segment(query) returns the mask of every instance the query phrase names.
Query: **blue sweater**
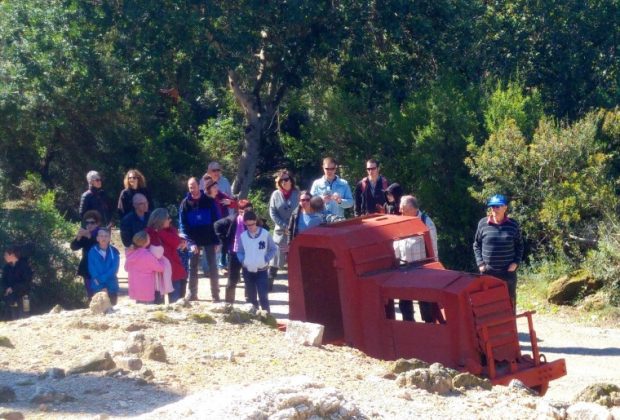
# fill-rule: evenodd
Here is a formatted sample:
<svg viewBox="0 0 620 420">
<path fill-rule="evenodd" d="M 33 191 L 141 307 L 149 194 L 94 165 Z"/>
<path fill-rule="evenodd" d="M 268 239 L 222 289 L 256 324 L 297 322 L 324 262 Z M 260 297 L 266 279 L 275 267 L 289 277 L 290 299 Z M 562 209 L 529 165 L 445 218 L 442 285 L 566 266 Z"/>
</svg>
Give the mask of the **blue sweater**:
<svg viewBox="0 0 620 420">
<path fill-rule="evenodd" d="M 488 217 L 480 219 L 475 236 L 473 247 L 477 265 L 480 266 L 484 263 L 488 268 L 505 272 L 511 263 L 521 264 L 523 256 L 524 247 L 519 225 L 516 221 L 510 218 L 506 217 L 502 223 L 498 224 L 493 223 Z"/>
<path fill-rule="evenodd" d="M 109 244 L 105 258 L 99 253 L 99 245 L 95 245 L 90 250 L 88 254 L 88 266 L 91 279 L 90 281 L 93 292 L 96 293 L 106 288 L 111 293 L 117 293 L 119 289 L 117 274 L 119 269 L 120 259 L 119 251 L 114 247 Z"/>
</svg>

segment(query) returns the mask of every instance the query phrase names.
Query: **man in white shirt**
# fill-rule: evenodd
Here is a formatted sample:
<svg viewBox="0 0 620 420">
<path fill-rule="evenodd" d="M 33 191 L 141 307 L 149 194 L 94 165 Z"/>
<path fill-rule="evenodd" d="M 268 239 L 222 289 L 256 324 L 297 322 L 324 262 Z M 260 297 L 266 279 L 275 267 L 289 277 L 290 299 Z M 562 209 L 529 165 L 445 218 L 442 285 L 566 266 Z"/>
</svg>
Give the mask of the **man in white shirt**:
<svg viewBox="0 0 620 420">
<path fill-rule="evenodd" d="M 427 254 L 423 235 L 419 235 L 394 241 L 394 246 L 396 258 L 407 263 L 427 259 Z M 401 214 L 405 216 L 419 217 L 423 223 L 427 226 L 430 232 L 432 246 L 435 260 L 438 260 L 437 235 L 436 227 L 430 217 L 420 210 L 416 197 L 409 195 L 401 197 L 400 206 Z M 434 315 L 438 309 L 436 304 L 431 302 L 425 302 L 419 301 L 421 317 L 426 322 L 434 322 L 438 318 Z M 399 306 L 404 320 L 409 321 L 414 321 L 414 315 L 413 302 L 410 300 L 399 300 Z"/>
</svg>

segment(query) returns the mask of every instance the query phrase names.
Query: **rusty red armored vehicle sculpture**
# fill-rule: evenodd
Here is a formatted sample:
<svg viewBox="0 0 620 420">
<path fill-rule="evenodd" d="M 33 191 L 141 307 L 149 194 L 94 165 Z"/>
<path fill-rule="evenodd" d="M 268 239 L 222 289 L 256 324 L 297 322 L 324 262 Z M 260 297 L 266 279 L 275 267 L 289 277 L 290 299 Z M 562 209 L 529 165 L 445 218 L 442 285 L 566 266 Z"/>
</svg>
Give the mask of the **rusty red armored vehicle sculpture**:
<svg viewBox="0 0 620 420">
<path fill-rule="evenodd" d="M 300 234 L 291 243 L 288 260 L 290 319 L 319 323 L 325 326 L 324 342 L 339 342 L 359 349 L 373 357 L 388 360 L 414 357 L 430 362 L 439 362 L 449 367 L 487 377 L 494 384 L 508 384 L 514 377 L 542 394 L 546 392 L 549 382 L 566 374 L 564 359 L 549 361 L 539 351 L 530 311 L 514 315 L 505 282 L 491 276 L 448 270 L 435 258 L 428 229 L 419 218 L 387 215 L 372 215 L 314 228 Z M 415 322 L 401 320 L 394 305 L 399 300 L 425 302 L 437 311 L 433 322 L 422 322 L 417 308 Z M 424 243 L 426 258 L 405 264 L 395 258 L 394 242 L 407 238 L 416 238 Z M 520 346 L 517 325 L 517 318 L 527 319 L 532 355 L 523 353 Z"/>
</svg>

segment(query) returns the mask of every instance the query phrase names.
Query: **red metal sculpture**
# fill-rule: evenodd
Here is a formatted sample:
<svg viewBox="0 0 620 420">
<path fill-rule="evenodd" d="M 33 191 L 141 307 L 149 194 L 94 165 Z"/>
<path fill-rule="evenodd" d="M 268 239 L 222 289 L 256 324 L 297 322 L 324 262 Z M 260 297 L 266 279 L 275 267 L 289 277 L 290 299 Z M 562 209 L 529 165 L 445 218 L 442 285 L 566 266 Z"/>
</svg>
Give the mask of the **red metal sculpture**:
<svg viewBox="0 0 620 420">
<path fill-rule="evenodd" d="M 514 377 L 544 395 L 550 381 L 566 374 L 564 358 L 549 363 L 539 351 L 530 311 L 514 316 L 505 282 L 490 276 L 447 270 L 435 258 L 428 229 L 419 218 L 387 215 L 372 215 L 310 229 L 297 236 L 290 246 L 288 259 L 290 319 L 319 323 L 325 326 L 324 342 L 340 342 L 355 347 L 374 357 L 387 360 L 414 357 L 487 377 L 495 384 L 508 384 Z M 398 300 L 425 302 L 435 308 L 434 322 L 413 322 L 400 320 L 393 305 Z M 426 258 L 405 264 L 395 259 L 394 242 L 406 238 L 423 241 Z M 521 317 L 527 318 L 532 355 L 523 354 L 519 342 L 516 319 Z"/>
</svg>

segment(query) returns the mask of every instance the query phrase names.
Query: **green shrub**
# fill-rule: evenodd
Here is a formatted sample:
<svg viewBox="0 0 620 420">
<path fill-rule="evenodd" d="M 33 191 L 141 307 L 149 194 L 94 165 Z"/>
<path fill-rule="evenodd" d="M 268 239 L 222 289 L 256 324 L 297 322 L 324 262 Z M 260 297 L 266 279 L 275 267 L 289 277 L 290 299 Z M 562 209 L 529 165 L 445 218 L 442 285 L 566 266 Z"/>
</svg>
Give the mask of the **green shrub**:
<svg viewBox="0 0 620 420">
<path fill-rule="evenodd" d="M 600 224 L 599 229 L 599 236 L 597 248 L 587 253 L 583 266 L 593 274 L 596 279 L 601 280 L 604 284 L 604 288 L 608 295 L 610 304 L 620 307 L 620 223 L 616 220 L 610 220 Z"/>
<path fill-rule="evenodd" d="M 6 203 L 0 211 L 0 245 L 2 249 L 14 244 L 25 245 L 31 252 L 29 258 L 33 273 L 33 288 L 31 294 L 31 306 L 34 313 L 47 311 L 57 304 L 67 309 L 82 307 L 86 304 L 86 296 L 83 285 L 76 280 L 76 274 L 78 261 L 67 245 L 76 230 L 77 226 L 65 220 L 56 209 L 54 204 L 55 196 L 53 190 L 44 193 L 34 200 Z"/>
<path fill-rule="evenodd" d="M 563 255 L 558 255 L 530 261 L 530 263 L 519 270 L 519 278 L 517 296 L 518 302 L 518 306 L 527 310 L 538 310 L 549 309 L 550 304 L 546 301 L 548 285 L 555 280 L 574 271 L 576 267 L 570 260 Z"/>
</svg>

